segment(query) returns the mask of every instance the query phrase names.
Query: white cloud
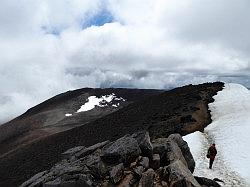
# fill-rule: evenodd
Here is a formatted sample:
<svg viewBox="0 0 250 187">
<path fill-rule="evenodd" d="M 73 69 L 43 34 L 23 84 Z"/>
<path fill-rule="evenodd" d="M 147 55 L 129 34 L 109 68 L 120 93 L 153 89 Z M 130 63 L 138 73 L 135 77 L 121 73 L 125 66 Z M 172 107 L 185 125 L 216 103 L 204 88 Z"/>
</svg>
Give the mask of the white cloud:
<svg viewBox="0 0 250 187">
<path fill-rule="evenodd" d="M 40 0 L 36 1 L 28 0 L 1 0 L 0 5 L 0 82 L 1 83 L 0 96 L 1 109 L 0 114 L 0 121 L 9 119 L 23 112 L 30 107 L 54 95 L 66 90 L 86 86 L 93 87 L 108 86 L 154 88 L 163 88 L 192 83 L 220 80 L 230 80 L 222 77 L 233 75 L 248 75 L 250 68 L 248 52 L 250 48 L 248 35 L 250 14 L 248 10 L 249 4 L 247 0 L 238 1 L 234 0 L 220 0 L 216 2 L 205 0 L 184 0 L 180 2 L 172 0 L 123 0 L 111 0 L 107 1 L 97 0 Z M 82 30 L 85 24 L 89 22 L 104 9 L 113 16 L 113 23 L 108 23 L 102 26 L 92 26 Z M 16 105 L 13 111 L 12 105 Z"/>
</svg>

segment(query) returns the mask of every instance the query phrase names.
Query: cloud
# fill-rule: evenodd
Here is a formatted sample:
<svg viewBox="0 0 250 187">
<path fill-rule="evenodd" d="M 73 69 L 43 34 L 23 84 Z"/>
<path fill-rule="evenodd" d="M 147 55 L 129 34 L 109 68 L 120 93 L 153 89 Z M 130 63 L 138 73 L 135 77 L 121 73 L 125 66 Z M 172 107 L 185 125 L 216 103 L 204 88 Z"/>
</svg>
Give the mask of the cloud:
<svg viewBox="0 0 250 187">
<path fill-rule="evenodd" d="M 205 0 L 185 0 L 178 2 L 171 0 L 127 0 L 123 1 L 115 0 L 104 1 L 100 0 L 57 0 L 53 1 L 47 0 L 32 1 L 2 0 L 0 10 L 0 81 L 1 85 L 0 94 L 0 123 L 19 115 L 32 106 L 54 95 L 67 90 L 83 87 L 128 87 L 151 88 L 169 88 L 186 84 L 220 80 L 225 80 L 231 82 L 235 81 L 250 86 L 248 74 L 250 70 L 249 55 L 250 43 L 248 35 L 250 14 L 247 8 L 250 3 L 246 0 L 241 1 L 231 0 L 220 0 L 216 2 Z"/>
</svg>

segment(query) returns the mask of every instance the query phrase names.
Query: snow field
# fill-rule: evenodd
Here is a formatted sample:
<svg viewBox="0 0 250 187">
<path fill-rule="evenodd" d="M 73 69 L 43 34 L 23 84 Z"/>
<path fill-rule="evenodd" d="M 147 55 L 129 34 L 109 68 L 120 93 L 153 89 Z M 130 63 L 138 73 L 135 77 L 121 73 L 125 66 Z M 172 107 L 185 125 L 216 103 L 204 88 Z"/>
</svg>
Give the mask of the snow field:
<svg viewBox="0 0 250 187">
<path fill-rule="evenodd" d="M 88 111 L 93 109 L 97 106 L 99 107 L 103 107 L 108 106 L 107 102 L 108 103 L 112 102 L 113 100 L 118 101 L 124 101 L 126 100 L 121 97 L 116 97 L 114 93 L 113 93 L 109 95 L 102 96 L 99 98 L 95 96 L 92 96 L 88 97 L 87 102 L 80 107 L 81 108 L 77 110 L 76 113 Z M 121 104 L 119 103 L 115 104 L 112 104 L 113 107 L 117 107 Z M 67 114 L 69 113 L 65 114 L 66 117 L 72 116 L 72 114 Z"/>
</svg>

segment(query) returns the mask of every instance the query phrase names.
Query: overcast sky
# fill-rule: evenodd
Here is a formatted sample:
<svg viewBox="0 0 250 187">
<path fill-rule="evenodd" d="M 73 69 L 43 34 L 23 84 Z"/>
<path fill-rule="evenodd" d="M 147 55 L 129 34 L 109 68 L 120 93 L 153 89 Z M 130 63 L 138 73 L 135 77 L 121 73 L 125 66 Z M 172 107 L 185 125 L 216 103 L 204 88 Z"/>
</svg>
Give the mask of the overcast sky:
<svg viewBox="0 0 250 187">
<path fill-rule="evenodd" d="M 150 88 L 168 88 L 193 83 L 199 83 L 219 80 L 231 82 L 238 82 L 250 87 L 250 39 L 249 35 L 250 27 L 250 0 L 219 0 L 215 1 L 207 0 L 76 0 L 0 0 L 0 123 L 20 114 L 29 108 L 54 95 L 72 89 L 83 87 L 127 87 Z"/>
</svg>

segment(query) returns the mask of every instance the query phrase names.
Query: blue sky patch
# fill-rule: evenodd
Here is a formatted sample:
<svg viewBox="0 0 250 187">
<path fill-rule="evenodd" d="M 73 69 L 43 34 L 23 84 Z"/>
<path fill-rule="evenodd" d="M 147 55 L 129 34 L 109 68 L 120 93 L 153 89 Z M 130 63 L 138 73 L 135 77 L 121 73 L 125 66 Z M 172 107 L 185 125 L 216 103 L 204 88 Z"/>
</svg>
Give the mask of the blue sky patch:
<svg viewBox="0 0 250 187">
<path fill-rule="evenodd" d="M 82 29 L 84 29 L 88 27 L 95 26 L 101 26 L 107 23 L 110 23 L 114 21 L 114 18 L 110 12 L 106 9 L 102 9 L 102 10 L 98 12 L 94 15 L 90 17 L 84 18 L 86 19 L 81 22 L 83 22 L 82 27 Z"/>
</svg>

